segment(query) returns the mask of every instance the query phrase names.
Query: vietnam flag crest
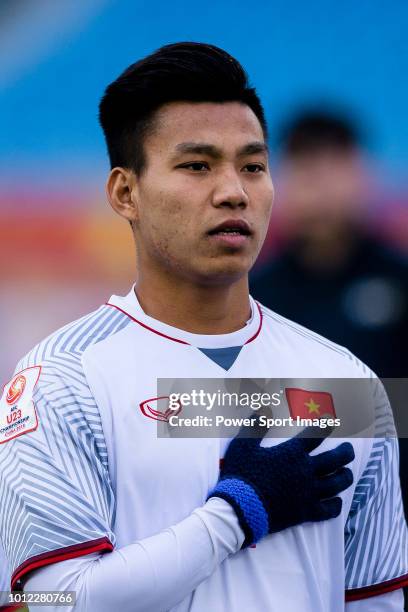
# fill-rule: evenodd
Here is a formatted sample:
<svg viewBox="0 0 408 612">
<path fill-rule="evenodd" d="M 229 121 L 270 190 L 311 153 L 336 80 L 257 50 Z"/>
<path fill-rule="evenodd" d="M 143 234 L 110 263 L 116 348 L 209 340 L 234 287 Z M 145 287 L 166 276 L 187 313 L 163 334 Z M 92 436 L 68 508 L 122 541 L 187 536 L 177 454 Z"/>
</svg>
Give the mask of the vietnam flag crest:
<svg viewBox="0 0 408 612">
<path fill-rule="evenodd" d="M 335 418 L 336 414 L 332 395 L 327 392 L 306 390 L 297 388 L 286 388 L 285 391 L 290 413 L 295 420 L 296 417 L 305 418 Z"/>
</svg>

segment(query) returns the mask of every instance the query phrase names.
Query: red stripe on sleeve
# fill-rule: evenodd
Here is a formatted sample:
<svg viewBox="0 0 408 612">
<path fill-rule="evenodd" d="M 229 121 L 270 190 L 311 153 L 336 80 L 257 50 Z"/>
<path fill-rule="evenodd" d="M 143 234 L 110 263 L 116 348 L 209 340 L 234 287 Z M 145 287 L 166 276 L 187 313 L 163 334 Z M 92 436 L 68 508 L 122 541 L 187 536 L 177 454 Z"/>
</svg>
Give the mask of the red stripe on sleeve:
<svg viewBox="0 0 408 612">
<path fill-rule="evenodd" d="M 374 585 L 367 586 L 365 587 L 347 590 L 345 593 L 345 598 L 346 602 L 359 600 L 383 594 L 408 586 L 408 574 Z"/>
<path fill-rule="evenodd" d="M 35 556 L 27 560 L 16 569 L 12 576 L 11 583 L 11 589 L 14 590 L 18 581 L 34 569 L 69 559 L 87 555 L 96 552 L 112 552 L 113 546 L 108 538 L 104 537 L 95 540 L 55 550 Z"/>
</svg>

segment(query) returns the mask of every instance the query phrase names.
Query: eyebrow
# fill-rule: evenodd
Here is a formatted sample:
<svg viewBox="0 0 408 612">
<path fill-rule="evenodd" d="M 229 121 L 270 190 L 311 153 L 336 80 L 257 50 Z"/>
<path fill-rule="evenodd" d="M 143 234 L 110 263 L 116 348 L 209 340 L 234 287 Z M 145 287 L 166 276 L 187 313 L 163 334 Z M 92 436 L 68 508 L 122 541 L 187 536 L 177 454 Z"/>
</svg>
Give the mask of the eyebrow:
<svg viewBox="0 0 408 612">
<path fill-rule="evenodd" d="M 262 153 L 267 155 L 269 151 L 268 146 L 265 142 L 261 141 L 256 141 L 249 143 L 241 148 L 238 152 L 238 156 L 243 156 Z"/>
<path fill-rule="evenodd" d="M 214 159 L 218 159 L 222 158 L 222 151 L 217 147 L 208 143 L 194 142 L 183 142 L 176 145 L 175 149 L 177 153 L 184 154 L 190 154 L 205 155 L 213 158 Z M 253 141 L 240 148 L 237 153 L 238 157 L 240 157 L 262 153 L 263 154 L 268 154 L 268 147 L 266 143 L 261 141 Z"/>
</svg>

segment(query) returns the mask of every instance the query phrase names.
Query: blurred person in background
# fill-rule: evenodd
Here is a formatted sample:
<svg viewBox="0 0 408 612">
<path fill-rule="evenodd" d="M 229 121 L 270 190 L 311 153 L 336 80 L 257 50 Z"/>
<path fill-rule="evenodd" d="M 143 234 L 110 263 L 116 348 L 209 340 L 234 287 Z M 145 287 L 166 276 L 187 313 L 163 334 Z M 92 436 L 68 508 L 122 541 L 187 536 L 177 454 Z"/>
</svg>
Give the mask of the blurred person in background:
<svg viewBox="0 0 408 612">
<path fill-rule="evenodd" d="M 404 354 L 408 341 L 408 263 L 403 256 L 382 243 L 368 228 L 367 175 L 356 129 L 348 120 L 334 114 L 319 112 L 306 112 L 297 116 L 283 131 L 282 190 L 286 245 L 279 255 L 252 278 L 252 295 L 278 312 L 348 348 L 364 361 L 381 377 L 408 377 L 408 364 Z"/>
</svg>

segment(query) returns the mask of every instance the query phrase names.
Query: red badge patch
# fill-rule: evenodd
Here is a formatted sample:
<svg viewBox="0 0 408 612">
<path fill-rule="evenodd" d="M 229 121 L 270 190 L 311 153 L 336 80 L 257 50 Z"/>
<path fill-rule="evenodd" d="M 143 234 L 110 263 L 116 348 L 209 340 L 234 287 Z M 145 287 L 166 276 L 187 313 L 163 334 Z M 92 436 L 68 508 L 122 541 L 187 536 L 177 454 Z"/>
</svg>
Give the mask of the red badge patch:
<svg viewBox="0 0 408 612">
<path fill-rule="evenodd" d="M 285 391 L 290 413 L 293 418 L 299 417 L 302 418 L 335 418 L 336 414 L 332 395 L 328 392 L 316 391 L 312 391 L 294 388 L 286 388 Z"/>
<path fill-rule="evenodd" d="M 38 419 L 33 399 L 33 393 L 41 372 L 41 366 L 33 366 L 24 370 L 13 377 L 11 381 L 5 385 L 0 403 L 0 445 L 22 435 L 38 429 Z"/>
</svg>

